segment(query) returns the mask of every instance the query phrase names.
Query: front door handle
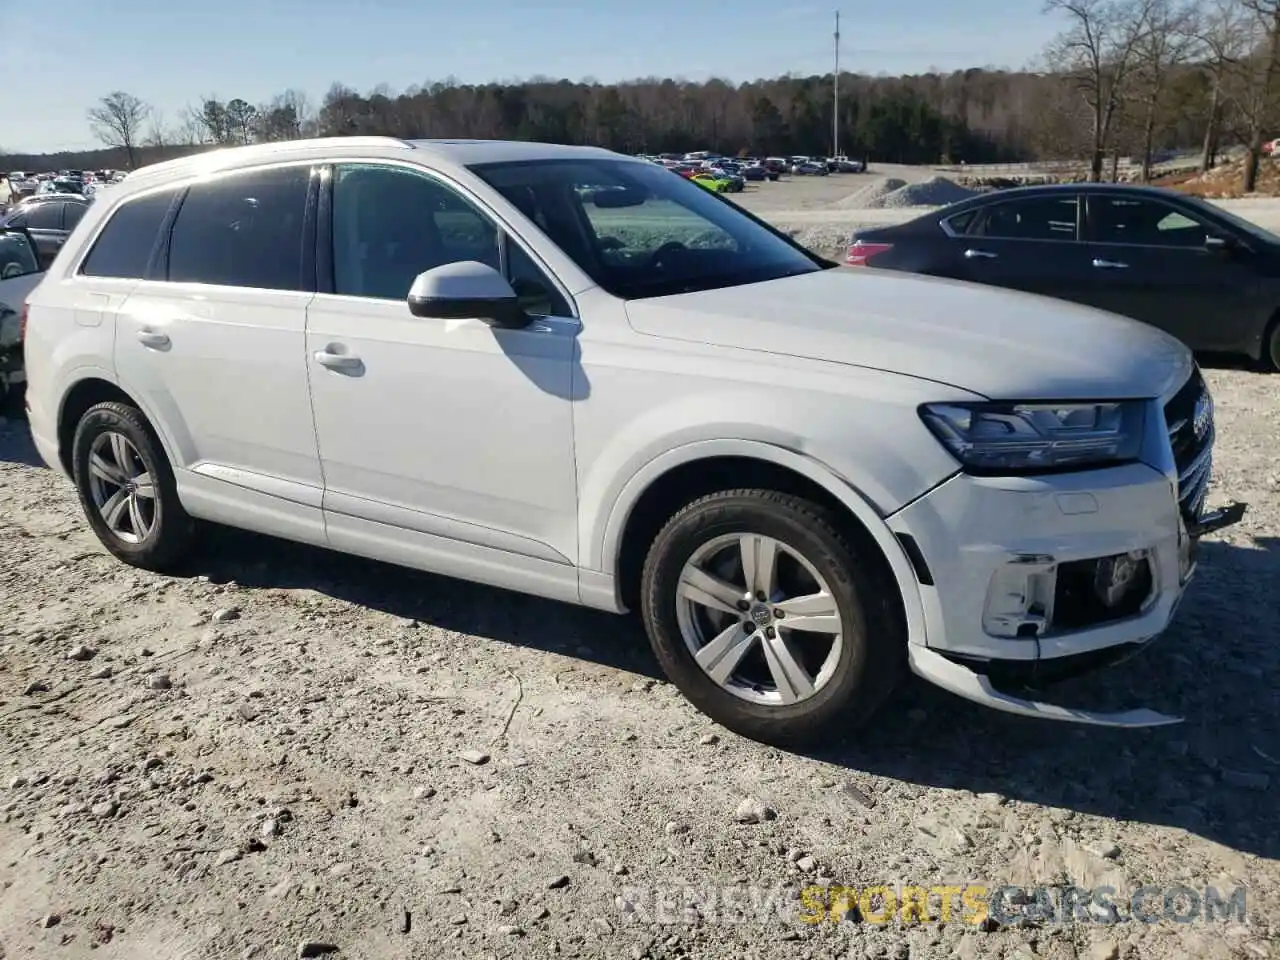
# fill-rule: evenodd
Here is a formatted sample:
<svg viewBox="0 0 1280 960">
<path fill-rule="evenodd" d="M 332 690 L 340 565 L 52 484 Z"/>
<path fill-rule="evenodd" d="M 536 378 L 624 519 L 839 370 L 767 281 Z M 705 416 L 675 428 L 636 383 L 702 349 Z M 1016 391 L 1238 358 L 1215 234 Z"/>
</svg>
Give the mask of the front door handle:
<svg viewBox="0 0 1280 960">
<path fill-rule="evenodd" d="M 362 369 L 362 362 L 359 357 L 353 355 L 333 352 L 329 350 L 322 350 L 314 354 L 315 360 L 321 365 L 329 369 L 345 373 L 356 372 Z"/>
<path fill-rule="evenodd" d="M 1093 268 L 1106 269 L 1124 269 L 1128 268 L 1128 264 L 1116 261 L 1101 259 L 1093 259 L 1092 264 Z"/>
<path fill-rule="evenodd" d="M 964 250 L 964 257 L 967 259 L 994 259 L 998 258 L 998 254 L 988 251 L 972 248 Z"/>
<path fill-rule="evenodd" d="M 138 330 L 136 336 L 139 342 L 148 347 L 159 349 L 164 349 L 169 347 L 171 343 L 169 336 L 164 333 L 151 330 L 146 328 Z"/>
</svg>

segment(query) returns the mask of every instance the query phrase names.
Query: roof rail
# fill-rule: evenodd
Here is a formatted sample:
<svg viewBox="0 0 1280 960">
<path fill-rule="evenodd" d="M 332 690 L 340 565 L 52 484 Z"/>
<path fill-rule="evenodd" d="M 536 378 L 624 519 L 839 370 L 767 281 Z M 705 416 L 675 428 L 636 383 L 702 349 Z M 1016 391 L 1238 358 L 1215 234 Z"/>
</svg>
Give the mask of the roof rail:
<svg viewBox="0 0 1280 960">
<path fill-rule="evenodd" d="M 124 180 L 133 184 L 186 168 L 209 172 L 217 171 L 240 160 L 260 157 L 267 159 L 276 157 L 285 158 L 315 149 L 318 145 L 339 143 L 348 148 L 376 147 L 383 148 L 390 147 L 409 150 L 415 149 L 414 145 L 405 139 L 386 136 L 352 136 L 300 139 L 239 146 L 224 146 L 145 166 L 128 174 Z"/>
</svg>

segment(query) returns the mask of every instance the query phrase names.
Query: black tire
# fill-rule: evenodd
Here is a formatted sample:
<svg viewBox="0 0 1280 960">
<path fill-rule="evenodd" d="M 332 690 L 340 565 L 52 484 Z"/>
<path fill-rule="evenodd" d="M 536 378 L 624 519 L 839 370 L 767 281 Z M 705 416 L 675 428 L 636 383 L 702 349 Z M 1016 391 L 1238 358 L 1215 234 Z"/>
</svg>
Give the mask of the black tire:
<svg viewBox="0 0 1280 960">
<path fill-rule="evenodd" d="M 669 521 L 654 540 L 644 565 L 641 587 L 642 614 L 653 651 L 668 678 L 699 710 L 725 727 L 751 739 L 785 748 L 831 739 L 865 722 L 890 696 L 905 670 L 906 636 L 892 605 L 897 587 L 883 583 L 874 563 L 862 561 L 830 512 L 804 499 L 767 490 L 744 489 L 711 494 L 686 506 Z M 700 546 L 721 535 L 756 533 L 774 538 L 804 556 L 828 584 L 844 625 L 842 650 L 828 683 L 807 699 L 788 705 L 755 703 L 725 690 L 700 667 L 682 636 L 677 613 L 677 587 L 685 564 Z"/>
<path fill-rule="evenodd" d="M 137 408 L 121 402 L 104 402 L 91 407 L 80 419 L 75 432 L 72 447 L 73 476 L 84 512 L 96 535 L 109 552 L 125 562 L 140 568 L 161 572 L 172 569 L 188 552 L 194 537 L 194 523 L 179 501 L 172 469 L 159 441 L 147 420 Z M 110 528 L 95 502 L 89 469 L 90 455 L 95 441 L 108 432 L 122 434 L 133 447 L 154 484 L 154 518 L 148 534 L 137 542 L 125 541 Z"/>
<path fill-rule="evenodd" d="M 1280 317 L 1273 319 L 1269 327 L 1263 336 L 1261 352 L 1261 358 L 1264 369 L 1271 372 L 1280 372 Z"/>
</svg>

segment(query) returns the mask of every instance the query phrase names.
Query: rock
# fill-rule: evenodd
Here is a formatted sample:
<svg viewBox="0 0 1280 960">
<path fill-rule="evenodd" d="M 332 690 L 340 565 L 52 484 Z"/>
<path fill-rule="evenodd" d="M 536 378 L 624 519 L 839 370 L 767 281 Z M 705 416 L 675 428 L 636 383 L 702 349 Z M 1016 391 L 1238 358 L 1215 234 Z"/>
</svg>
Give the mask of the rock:
<svg viewBox="0 0 1280 960">
<path fill-rule="evenodd" d="M 816 865 L 815 859 L 811 856 L 807 855 L 803 855 L 794 861 L 797 868 L 804 872 L 809 872 L 815 869 Z"/>
<path fill-rule="evenodd" d="M 709 746 L 718 744 L 720 739 L 718 735 L 709 733 L 702 736 L 699 740 L 699 745 Z"/>
<path fill-rule="evenodd" d="M 113 675 L 113 668 L 108 664 L 100 667 L 95 670 L 89 675 L 90 679 L 99 680 L 110 679 Z"/>
<path fill-rule="evenodd" d="M 237 713 L 239 717 L 247 722 L 251 722 L 259 716 L 259 712 L 257 708 L 248 703 L 242 703 L 237 708 Z"/>
<path fill-rule="evenodd" d="M 171 688 L 172 684 L 170 677 L 166 674 L 162 673 L 155 673 L 150 676 L 148 680 L 148 687 L 153 690 L 166 690 Z"/>
<path fill-rule="evenodd" d="M 228 848 L 220 852 L 217 857 L 215 863 L 218 865 L 225 865 L 240 860 L 242 856 L 241 850 L 234 848 Z"/>
<path fill-rule="evenodd" d="M 871 796 L 856 785 L 851 782 L 846 784 L 843 789 L 848 796 L 867 809 L 871 809 L 875 807 L 875 801 Z"/>
<path fill-rule="evenodd" d="M 397 913 L 396 926 L 397 933 L 405 934 L 410 933 L 412 926 L 412 916 L 409 910 L 401 908 Z"/>
<path fill-rule="evenodd" d="M 8 788 L 12 790 L 21 788 L 27 786 L 29 782 L 29 777 L 22 775 L 18 775 L 11 778 L 8 784 Z"/>
<path fill-rule="evenodd" d="M 479 766 L 488 763 L 491 756 L 487 753 L 479 750 L 471 749 L 460 754 L 461 759 L 470 764 Z"/>
<path fill-rule="evenodd" d="M 456 914 L 450 918 L 450 923 L 457 926 L 465 925 L 468 921 L 466 914 Z"/>
<path fill-rule="evenodd" d="M 1269 774 L 1240 771 L 1225 768 L 1220 771 L 1223 783 L 1236 788 L 1263 791 L 1267 790 L 1270 782 Z"/>
<path fill-rule="evenodd" d="M 667 835 L 672 836 L 687 833 L 690 829 L 688 825 L 675 821 L 668 821 L 664 826 L 664 831 Z"/>
<path fill-rule="evenodd" d="M 756 798 L 747 797 L 739 805 L 735 814 L 736 822 L 744 824 L 756 824 L 775 819 L 777 814 L 773 809 Z"/>
<path fill-rule="evenodd" d="M 503 935 L 512 936 L 523 936 L 526 932 L 518 925 L 506 924 L 498 926 L 497 932 Z"/>
<path fill-rule="evenodd" d="M 430 786 L 417 786 L 412 790 L 412 795 L 414 800 L 430 799 L 436 795 L 436 790 Z"/>
<path fill-rule="evenodd" d="M 803 851 L 797 848 L 792 848 L 787 851 L 786 857 L 789 862 L 796 863 L 805 855 Z"/>
<path fill-rule="evenodd" d="M 96 654 L 96 650 L 84 644 L 79 644 L 71 649 L 66 655 L 66 659 L 74 661 L 84 662 L 92 659 Z"/>
<path fill-rule="evenodd" d="M 283 830 L 280 821 L 275 818 L 269 818 L 263 822 L 259 831 L 261 836 L 268 839 L 279 836 Z"/>
<path fill-rule="evenodd" d="M 61 921 L 61 915 L 54 913 L 43 916 L 38 922 L 40 926 L 46 929 L 52 928 L 58 925 Z"/>
<path fill-rule="evenodd" d="M 47 682 L 40 680 L 34 680 L 27 684 L 24 689 L 24 695 L 30 696 L 38 693 L 50 691 Z"/>
<path fill-rule="evenodd" d="M 1092 946 L 1088 955 L 1089 960 L 1119 960 L 1120 954 L 1120 950 L 1119 946 L 1115 941 L 1109 940 L 1101 940 Z"/>
<path fill-rule="evenodd" d="M 1090 852 L 1102 859 L 1115 859 L 1120 856 L 1121 851 L 1119 846 L 1114 841 L 1104 841 L 1097 844 L 1086 847 Z"/>
<path fill-rule="evenodd" d="M 564 889 L 570 885 L 570 878 L 566 875 L 561 875 L 553 879 L 549 884 L 549 889 Z"/>
<path fill-rule="evenodd" d="M 212 621 L 220 623 L 232 621 L 240 618 L 241 612 L 239 607 L 234 606 L 230 607 L 217 609 L 212 616 Z"/>
<path fill-rule="evenodd" d="M 585 850 L 580 850 L 573 854 L 572 858 L 575 863 L 582 864 L 593 867 L 597 865 L 597 859 L 592 852 Z"/>
<path fill-rule="evenodd" d="M 91 807 L 91 811 L 94 816 L 101 818 L 105 818 L 113 816 L 117 811 L 118 807 L 115 801 L 109 800 L 95 804 Z"/>
<path fill-rule="evenodd" d="M 339 947 L 331 943 L 315 940 L 303 940 L 298 943 L 297 955 L 299 959 L 319 957 L 325 955 L 339 952 Z"/>
<path fill-rule="evenodd" d="M 621 876 L 628 875 L 629 869 L 625 864 L 619 863 L 614 866 L 613 871 L 614 875 Z"/>
</svg>

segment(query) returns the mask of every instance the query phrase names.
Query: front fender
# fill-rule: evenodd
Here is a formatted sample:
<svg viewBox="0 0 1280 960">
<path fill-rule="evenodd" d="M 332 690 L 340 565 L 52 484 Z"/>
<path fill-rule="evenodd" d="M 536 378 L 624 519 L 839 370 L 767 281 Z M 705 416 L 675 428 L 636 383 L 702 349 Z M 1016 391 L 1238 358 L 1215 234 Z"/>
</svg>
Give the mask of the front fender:
<svg viewBox="0 0 1280 960">
<path fill-rule="evenodd" d="M 666 451 L 645 463 L 625 484 L 609 510 L 597 516 L 597 521 L 588 532 L 587 551 L 583 556 L 591 558 L 594 569 L 616 573 L 623 534 L 632 511 L 642 495 L 654 482 L 671 470 L 694 461 L 727 456 L 746 457 L 771 463 L 792 471 L 819 485 L 848 509 L 869 532 L 886 558 L 901 594 L 910 643 L 925 643 L 925 624 L 919 587 L 911 564 L 899 542 L 874 507 L 857 491 L 825 464 L 811 457 L 772 443 L 753 440 L 718 439 L 690 442 Z"/>
</svg>

